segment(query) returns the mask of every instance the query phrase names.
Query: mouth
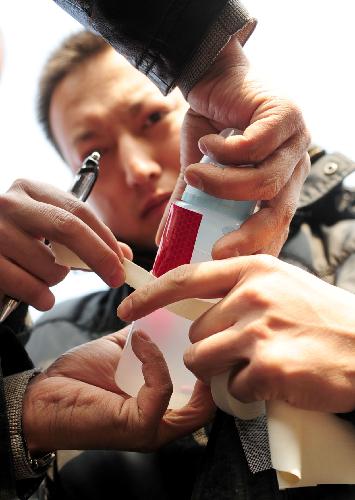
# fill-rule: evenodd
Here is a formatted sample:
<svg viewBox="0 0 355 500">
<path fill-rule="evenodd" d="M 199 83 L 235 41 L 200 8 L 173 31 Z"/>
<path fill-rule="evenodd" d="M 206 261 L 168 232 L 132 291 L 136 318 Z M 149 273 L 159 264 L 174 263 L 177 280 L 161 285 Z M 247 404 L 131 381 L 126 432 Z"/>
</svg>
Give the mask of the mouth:
<svg viewBox="0 0 355 500">
<path fill-rule="evenodd" d="M 161 212 L 161 216 L 165 208 L 166 204 L 169 200 L 171 195 L 171 191 L 167 193 L 164 193 L 150 197 L 145 203 L 141 211 L 141 219 L 145 219 L 154 214 L 160 212 Z"/>
</svg>

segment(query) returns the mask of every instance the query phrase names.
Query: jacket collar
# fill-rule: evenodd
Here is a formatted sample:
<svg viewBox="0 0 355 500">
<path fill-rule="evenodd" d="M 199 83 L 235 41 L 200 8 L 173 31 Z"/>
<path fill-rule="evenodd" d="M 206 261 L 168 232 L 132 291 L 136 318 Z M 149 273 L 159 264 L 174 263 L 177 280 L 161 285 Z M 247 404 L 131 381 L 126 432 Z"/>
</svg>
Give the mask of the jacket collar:
<svg viewBox="0 0 355 500">
<path fill-rule="evenodd" d="M 346 176 L 355 171 L 355 163 L 340 153 L 334 153 L 328 154 L 323 151 L 321 155 L 318 154 L 312 164 L 311 170 L 306 180 L 301 192 L 298 208 L 304 208 L 309 206 L 316 202 L 325 195 L 342 182 Z"/>
</svg>

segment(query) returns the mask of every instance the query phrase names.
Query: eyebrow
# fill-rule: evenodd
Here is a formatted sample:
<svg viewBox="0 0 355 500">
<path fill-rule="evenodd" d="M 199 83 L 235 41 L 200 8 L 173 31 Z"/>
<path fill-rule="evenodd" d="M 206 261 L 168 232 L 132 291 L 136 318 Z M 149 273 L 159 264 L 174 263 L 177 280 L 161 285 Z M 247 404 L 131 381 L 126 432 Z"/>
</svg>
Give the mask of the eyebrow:
<svg viewBox="0 0 355 500">
<path fill-rule="evenodd" d="M 143 98 L 141 98 L 136 102 L 128 107 L 128 112 L 134 117 L 135 117 L 141 112 L 143 105 Z"/>
<path fill-rule="evenodd" d="M 145 99 L 149 96 L 150 92 L 145 92 L 144 95 L 139 96 L 136 102 L 132 104 L 128 104 L 126 109 L 129 114 L 133 117 L 137 117 L 141 112 L 143 108 Z M 77 146 L 79 144 L 95 138 L 97 135 L 96 131 L 92 129 L 88 130 L 85 130 L 74 137 L 73 141 L 73 145 Z"/>
<path fill-rule="evenodd" d="M 73 145 L 78 145 L 79 143 L 87 141 L 93 138 L 97 135 L 95 131 L 91 130 L 87 130 L 85 131 L 80 133 L 74 137 L 73 141 Z"/>
</svg>

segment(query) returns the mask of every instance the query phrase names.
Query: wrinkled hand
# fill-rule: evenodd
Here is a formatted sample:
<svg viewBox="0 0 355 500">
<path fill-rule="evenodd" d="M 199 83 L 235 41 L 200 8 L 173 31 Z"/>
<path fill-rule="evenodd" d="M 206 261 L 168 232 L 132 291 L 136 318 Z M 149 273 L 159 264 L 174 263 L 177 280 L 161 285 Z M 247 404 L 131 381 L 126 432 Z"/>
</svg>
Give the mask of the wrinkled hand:
<svg viewBox="0 0 355 500">
<path fill-rule="evenodd" d="M 44 244 L 44 239 L 62 243 L 79 256 L 108 284 L 113 287 L 121 285 L 124 281 L 123 254 L 130 258 L 130 249 L 125 245 L 118 243 L 109 229 L 94 215 L 89 206 L 78 200 L 72 195 L 46 184 L 24 180 L 16 180 L 7 193 L 0 195 L 0 296 L 6 294 L 14 298 L 19 299 L 41 310 L 48 310 L 54 303 L 54 297 L 49 288 L 63 280 L 70 269 L 55 263 L 53 255 L 49 247 Z"/>
<path fill-rule="evenodd" d="M 219 259 L 240 255 L 267 253 L 277 255 L 287 237 L 289 224 L 295 212 L 302 185 L 309 171 L 309 160 L 307 149 L 310 138 L 299 109 L 289 100 L 274 96 L 252 77 L 247 60 L 237 39 L 233 37 L 215 62 L 188 94 L 189 109 L 186 115 L 182 130 L 181 156 L 182 170 L 170 202 L 180 198 L 186 185 L 184 179 L 193 186 L 221 198 L 239 200 L 262 200 L 260 211 L 252 216 L 239 230 L 225 236 L 214 245 L 213 257 Z M 243 131 L 243 135 L 225 139 L 216 135 L 227 127 L 233 127 Z M 227 166 L 224 170 L 210 164 L 197 164 L 201 158 L 201 152 Z M 156 237 L 159 241 L 167 213 L 168 207 Z M 254 164 L 256 168 L 236 166 Z"/>
<path fill-rule="evenodd" d="M 243 402 L 251 402 L 257 400 L 282 400 L 300 408 L 331 412 L 346 412 L 355 409 L 355 298 L 353 294 L 328 284 L 295 267 L 268 256 L 260 255 L 180 267 L 168 273 L 134 293 L 122 303 L 118 311 L 121 318 L 136 319 L 170 303 L 193 297 L 208 298 L 225 297 L 191 325 L 190 338 L 193 344 L 185 353 L 185 364 L 199 379 L 209 382 L 214 375 L 232 370 L 229 386 L 230 393 Z"/>
<path fill-rule="evenodd" d="M 158 348 L 142 333 L 132 336 L 132 348 L 143 364 L 142 368 L 145 381 L 136 398 L 131 397 L 120 391 L 113 379 L 126 337 L 121 331 L 83 345 L 69 351 L 56 360 L 43 374 L 39 374 L 31 380 L 25 393 L 23 417 L 23 428 L 28 445 L 33 453 L 57 449 L 118 449 L 148 451 L 199 428 L 213 416 L 214 408 L 208 387 L 198 381 L 189 404 L 177 411 L 166 411 L 173 390 L 167 366 Z"/>
</svg>

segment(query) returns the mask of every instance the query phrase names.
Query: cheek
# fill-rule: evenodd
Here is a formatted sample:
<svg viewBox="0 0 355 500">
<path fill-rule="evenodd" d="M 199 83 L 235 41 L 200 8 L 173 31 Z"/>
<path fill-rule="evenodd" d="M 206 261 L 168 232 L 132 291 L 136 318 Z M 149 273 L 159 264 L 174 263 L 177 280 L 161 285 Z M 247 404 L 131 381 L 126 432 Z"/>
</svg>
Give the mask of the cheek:
<svg viewBox="0 0 355 500">
<path fill-rule="evenodd" d="M 90 198 L 92 206 L 99 217 L 111 228 L 113 221 L 120 220 L 126 220 L 133 217 L 131 197 L 129 191 L 122 186 L 122 184 L 113 182 L 105 183 L 98 181 Z"/>
</svg>

